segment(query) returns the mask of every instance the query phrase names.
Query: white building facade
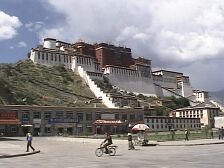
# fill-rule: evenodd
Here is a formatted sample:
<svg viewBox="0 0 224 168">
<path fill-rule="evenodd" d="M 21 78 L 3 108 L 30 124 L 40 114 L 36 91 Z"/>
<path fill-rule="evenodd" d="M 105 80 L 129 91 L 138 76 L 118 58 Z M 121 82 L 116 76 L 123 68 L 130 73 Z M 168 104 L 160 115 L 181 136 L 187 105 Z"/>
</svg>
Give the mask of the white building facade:
<svg viewBox="0 0 224 168">
<path fill-rule="evenodd" d="M 197 106 L 183 108 L 177 109 L 174 112 L 173 110 L 172 116 L 183 118 L 200 118 L 201 126 L 207 126 L 211 128 L 215 127 L 214 126 L 214 117 L 216 117 L 220 115 L 220 108 L 218 107 L 216 107 L 211 104 L 201 103 L 203 104 L 195 105 Z"/>
<path fill-rule="evenodd" d="M 185 118 L 175 117 L 157 116 L 145 116 L 144 119 L 144 123 L 149 126 L 150 130 L 150 131 L 155 132 L 153 131 L 158 132 L 169 131 L 173 129 L 174 130 L 186 130 L 184 129 L 193 130 L 197 130 L 201 128 L 200 119 L 198 118 Z"/>
</svg>

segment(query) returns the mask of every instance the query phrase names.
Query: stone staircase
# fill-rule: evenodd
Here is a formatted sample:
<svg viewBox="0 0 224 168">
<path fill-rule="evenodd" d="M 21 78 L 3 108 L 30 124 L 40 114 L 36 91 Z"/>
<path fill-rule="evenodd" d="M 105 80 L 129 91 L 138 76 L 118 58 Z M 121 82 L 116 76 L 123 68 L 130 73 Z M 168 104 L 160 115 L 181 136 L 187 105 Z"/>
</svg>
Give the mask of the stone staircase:
<svg viewBox="0 0 224 168">
<path fill-rule="evenodd" d="M 110 97 L 99 88 L 87 73 L 83 68 L 84 67 L 78 66 L 77 71 L 81 78 L 86 82 L 90 89 L 94 94 L 97 98 L 101 98 L 102 99 L 102 103 L 109 108 L 120 108 L 118 107 L 117 107 L 115 103 L 113 103 Z"/>
<path fill-rule="evenodd" d="M 222 104 L 216 100 L 212 99 L 209 101 L 216 106 L 219 107 L 222 112 L 224 112 L 224 108 L 223 104 Z"/>
</svg>

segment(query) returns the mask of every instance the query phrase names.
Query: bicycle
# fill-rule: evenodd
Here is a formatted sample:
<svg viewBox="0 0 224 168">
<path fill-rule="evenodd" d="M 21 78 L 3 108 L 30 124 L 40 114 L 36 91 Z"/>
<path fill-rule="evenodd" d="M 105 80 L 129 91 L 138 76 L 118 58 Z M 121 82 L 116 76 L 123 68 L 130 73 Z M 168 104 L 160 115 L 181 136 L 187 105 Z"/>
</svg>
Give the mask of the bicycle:
<svg viewBox="0 0 224 168">
<path fill-rule="evenodd" d="M 141 140 L 135 139 L 134 142 L 135 147 L 137 145 L 142 145 L 143 142 Z"/>
<path fill-rule="evenodd" d="M 148 144 L 148 140 L 139 140 L 135 139 L 134 142 L 134 144 L 135 146 L 140 145 L 140 146 Z"/>
<path fill-rule="evenodd" d="M 107 146 L 108 149 L 108 153 L 106 153 L 106 151 L 105 147 L 101 146 L 103 145 L 101 143 L 100 147 L 95 150 L 95 152 L 96 156 L 100 157 L 104 154 L 103 153 L 111 155 L 109 156 L 114 156 L 116 153 L 116 148 L 119 147 L 115 145 L 111 145 Z"/>
</svg>

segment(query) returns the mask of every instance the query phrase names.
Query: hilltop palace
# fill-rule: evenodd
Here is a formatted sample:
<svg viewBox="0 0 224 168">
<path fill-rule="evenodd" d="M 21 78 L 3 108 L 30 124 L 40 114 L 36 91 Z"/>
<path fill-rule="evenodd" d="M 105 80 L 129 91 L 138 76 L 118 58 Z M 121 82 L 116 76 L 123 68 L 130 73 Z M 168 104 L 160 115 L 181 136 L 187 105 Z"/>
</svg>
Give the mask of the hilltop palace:
<svg viewBox="0 0 224 168">
<path fill-rule="evenodd" d="M 116 101 L 115 100 L 119 98 L 110 94 L 106 93 L 99 88 L 94 81 L 99 80 L 106 80 L 115 88 L 128 93 L 141 94 L 146 96 L 161 97 L 167 96 L 184 97 L 188 98 L 192 101 L 198 101 L 199 96 L 196 94 L 202 94 L 203 92 L 193 90 L 188 76 L 182 75 L 184 73 L 165 70 L 160 70 L 152 72 L 151 67 L 151 60 L 146 59 L 141 57 L 137 58 L 132 58 L 132 53 L 130 48 L 122 47 L 104 43 L 89 44 L 82 41 L 74 43 L 67 43 L 51 38 L 46 38 L 43 45 L 40 45 L 36 48 L 32 48 L 28 56 L 35 64 L 39 64 L 47 66 L 52 66 L 63 65 L 67 68 L 72 69 L 75 73 L 79 74 L 88 85 L 97 98 L 101 98 L 103 103 L 110 108 L 117 108 Z M 206 97 L 206 94 L 202 95 Z"/>
<path fill-rule="evenodd" d="M 51 67 L 61 65 L 79 75 L 97 98 L 86 101 L 93 104 L 95 108 L 83 108 L 73 107 L 51 106 L 17 105 L 0 105 L 0 134 L 11 136 L 25 135 L 29 129 L 35 135 L 60 135 L 64 133 L 70 135 L 78 135 L 99 134 L 108 131 L 114 134 L 126 133 L 129 129 L 137 123 L 145 123 L 150 127 L 150 131 L 161 131 L 180 130 L 198 130 L 205 126 L 214 129 L 215 123 L 214 124 L 215 117 L 220 116 L 220 109 L 213 100 L 213 105 L 209 104 L 211 101 L 206 91 L 194 90 L 192 88 L 189 77 L 180 72 L 176 72 L 165 70 L 161 70 L 152 72 L 151 67 L 151 60 L 143 58 L 133 58 L 132 53 L 130 48 L 122 47 L 104 43 L 90 44 L 80 41 L 73 44 L 60 41 L 50 38 L 45 38 L 44 44 L 32 49 L 28 55 L 29 59 L 38 64 Z M 166 96 L 184 97 L 189 100 L 191 106 L 170 111 L 168 116 L 153 116 L 154 107 L 165 105 L 166 101 L 162 98 Z M 139 99 L 142 95 L 161 98 L 154 100 L 150 103 Z M 97 108 L 97 103 L 103 103 L 107 108 Z"/>
</svg>

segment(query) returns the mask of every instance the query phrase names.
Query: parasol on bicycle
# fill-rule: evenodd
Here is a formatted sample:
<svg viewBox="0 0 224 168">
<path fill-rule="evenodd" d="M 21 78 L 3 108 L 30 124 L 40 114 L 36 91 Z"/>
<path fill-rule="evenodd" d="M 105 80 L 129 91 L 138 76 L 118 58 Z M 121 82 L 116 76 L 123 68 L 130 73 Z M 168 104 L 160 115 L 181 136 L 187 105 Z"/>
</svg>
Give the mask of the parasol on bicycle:
<svg viewBox="0 0 224 168">
<path fill-rule="evenodd" d="M 132 131 L 148 131 L 149 129 L 149 127 L 145 124 L 136 124 L 132 129 Z"/>
</svg>

